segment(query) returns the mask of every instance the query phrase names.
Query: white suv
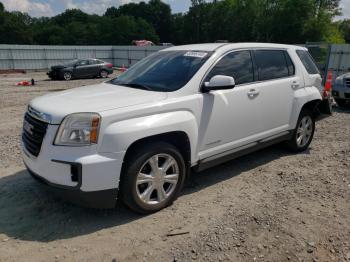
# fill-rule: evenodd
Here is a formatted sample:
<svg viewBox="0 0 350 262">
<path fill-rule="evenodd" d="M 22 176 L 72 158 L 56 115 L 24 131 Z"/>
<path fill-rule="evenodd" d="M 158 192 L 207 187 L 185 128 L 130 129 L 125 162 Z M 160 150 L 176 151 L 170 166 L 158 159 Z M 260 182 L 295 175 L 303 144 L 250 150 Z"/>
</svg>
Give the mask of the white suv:
<svg viewBox="0 0 350 262">
<path fill-rule="evenodd" d="M 294 152 L 303 151 L 308 147 L 314 135 L 316 107 L 322 98 L 320 94 L 321 78 L 311 58 L 304 47 L 286 45 L 251 43 L 223 44 L 218 43 L 171 47 L 151 55 L 139 62 L 117 78 L 105 83 L 49 94 L 32 100 L 25 115 L 22 138 L 23 159 L 30 173 L 36 178 L 72 201 L 94 207 L 105 208 L 114 207 L 118 196 L 133 210 L 143 213 L 155 212 L 169 205 L 176 199 L 190 170 L 201 170 L 264 147 L 284 141 Z M 312 74 L 306 68 L 313 68 Z"/>
</svg>

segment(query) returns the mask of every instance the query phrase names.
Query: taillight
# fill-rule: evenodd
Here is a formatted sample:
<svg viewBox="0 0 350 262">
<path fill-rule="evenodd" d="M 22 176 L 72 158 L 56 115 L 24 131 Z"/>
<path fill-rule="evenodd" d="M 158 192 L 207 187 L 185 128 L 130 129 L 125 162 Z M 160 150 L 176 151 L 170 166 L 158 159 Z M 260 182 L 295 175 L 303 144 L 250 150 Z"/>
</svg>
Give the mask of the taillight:
<svg viewBox="0 0 350 262">
<path fill-rule="evenodd" d="M 108 63 L 106 66 L 109 68 L 113 68 L 113 64 L 112 63 Z"/>
</svg>

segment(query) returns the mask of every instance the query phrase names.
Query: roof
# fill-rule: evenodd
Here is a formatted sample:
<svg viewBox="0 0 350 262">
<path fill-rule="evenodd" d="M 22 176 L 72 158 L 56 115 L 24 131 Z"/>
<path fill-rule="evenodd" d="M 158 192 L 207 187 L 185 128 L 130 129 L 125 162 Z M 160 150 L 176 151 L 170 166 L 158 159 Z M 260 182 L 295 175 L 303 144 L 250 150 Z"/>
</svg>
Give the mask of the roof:
<svg viewBox="0 0 350 262">
<path fill-rule="evenodd" d="M 304 47 L 293 45 L 276 44 L 270 43 L 207 43 L 205 44 L 196 44 L 177 46 L 172 47 L 165 49 L 161 50 L 164 51 L 174 51 L 185 50 L 206 51 L 210 52 L 221 48 L 230 49 L 252 48 L 269 48 L 290 49 L 305 49 Z"/>
</svg>

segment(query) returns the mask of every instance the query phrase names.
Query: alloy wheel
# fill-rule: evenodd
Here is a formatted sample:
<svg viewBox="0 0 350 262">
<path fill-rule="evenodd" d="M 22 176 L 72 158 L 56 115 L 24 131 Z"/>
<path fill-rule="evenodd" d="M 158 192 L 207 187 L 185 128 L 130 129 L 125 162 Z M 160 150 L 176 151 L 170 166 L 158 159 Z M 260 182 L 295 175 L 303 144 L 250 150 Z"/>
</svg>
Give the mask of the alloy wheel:
<svg viewBox="0 0 350 262">
<path fill-rule="evenodd" d="M 71 80 L 72 76 L 72 74 L 68 72 L 65 72 L 64 75 L 64 79 L 67 80 Z"/>
<path fill-rule="evenodd" d="M 108 72 L 103 70 L 103 72 L 102 70 L 100 74 L 102 78 L 107 78 L 108 76 Z"/>
<path fill-rule="evenodd" d="M 138 198 L 143 202 L 150 205 L 158 204 L 168 199 L 175 190 L 179 180 L 179 166 L 177 162 L 171 155 L 167 154 L 158 154 L 149 158 L 142 166 L 137 176 L 136 181 L 136 190 Z"/>
<path fill-rule="evenodd" d="M 303 117 L 300 122 L 297 131 L 296 140 L 298 147 L 303 147 L 309 142 L 312 135 L 313 129 L 313 122 L 311 116 L 307 115 Z"/>
</svg>

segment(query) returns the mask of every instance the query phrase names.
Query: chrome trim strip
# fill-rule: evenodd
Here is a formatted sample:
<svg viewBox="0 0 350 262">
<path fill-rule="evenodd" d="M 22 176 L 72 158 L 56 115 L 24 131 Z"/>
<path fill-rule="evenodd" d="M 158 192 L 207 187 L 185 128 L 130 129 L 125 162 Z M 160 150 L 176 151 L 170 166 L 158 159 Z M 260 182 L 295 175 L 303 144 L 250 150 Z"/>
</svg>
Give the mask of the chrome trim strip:
<svg viewBox="0 0 350 262">
<path fill-rule="evenodd" d="M 52 119 L 51 115 L 40 112 L 29 105 L 28 106 L 27 111 L 29 115 L 38 120 L 44 122 L 51 125 Z"/>
</svg>

